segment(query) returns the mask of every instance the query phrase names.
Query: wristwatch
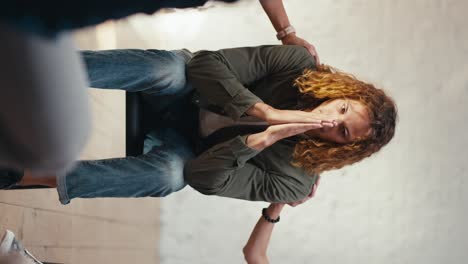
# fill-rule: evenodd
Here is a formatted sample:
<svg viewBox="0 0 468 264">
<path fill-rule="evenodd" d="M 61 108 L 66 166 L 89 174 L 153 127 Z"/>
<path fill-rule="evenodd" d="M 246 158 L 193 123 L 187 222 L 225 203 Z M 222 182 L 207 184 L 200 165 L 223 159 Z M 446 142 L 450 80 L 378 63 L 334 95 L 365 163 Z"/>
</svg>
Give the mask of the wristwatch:
<svg viewBox="0 0 468 264">
<path fill-rule="evenodd" d="M 290 25 L 290 26 L 287 27 L 283 29 L 278 32 L 277 32 L 276 36 L 278 40 L 280 40 L 287 36 L 288 34 L 295 33 L 296 31 L 294 27 Z"/>
</svg>

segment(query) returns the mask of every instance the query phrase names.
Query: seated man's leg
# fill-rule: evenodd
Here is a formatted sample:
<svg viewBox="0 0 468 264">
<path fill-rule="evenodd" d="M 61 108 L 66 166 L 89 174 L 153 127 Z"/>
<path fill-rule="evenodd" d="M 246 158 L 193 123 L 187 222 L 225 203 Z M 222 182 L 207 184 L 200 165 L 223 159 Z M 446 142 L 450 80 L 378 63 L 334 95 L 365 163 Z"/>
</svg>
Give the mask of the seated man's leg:
<svg viewBox="0 0 468 264">
<path fill-rule="evenodd" d="M 83 161 L 79 162 L 75 169 L 66 175 L 57 176 L 57 188 L 60 200 L 64 204 L 68 204 L 72 198 L 121 197 L 163 197 L 171 193 L 182 189 L 186 185 L 183 175 L 183 169 L 185 162 L 189 159 L 194 157 L 189 147 L 188 143 L 184 138 L 177 136 L 175 130 L 168 133 L 164 133 L 162 137 L 159 134 L 151 135 L 145 143 L 145 149 L 150 150 L 144 154 L 137 157 L 130 157 L 91 161 Z"/>
<path fill-rule="evenodd" d="M 58 173 L 67 169 L 74 163 L 87 140 L 90 125 L 87 95 L 86 90 L 87 84 L 83 66 L 72 43 L 71 36 L 63 34 L 55 39 L 45 39 L 14 31 L 0 23 L 0 58 L 0 85 L 1 89 L 0 102 L 0 166 L 20 170 L 26 168 L 31 169 L 38 174 Z"/>
<path fill-rule="evenodd" d="M 92 51 L 80 51 L 87 70 L 90 83 L 90 86 L 94 88 L 117 89 L 125 90 L 129 92 L 142 92 L 155 95 L 166 94 L 175 94 L 186 85 L 185 68 L 186 61 L 178 52 L 159 50 L 119 49 L 114 50 Z"/>
<path fill-rule="evenodd" d="M 189 93 L 193 89 L 187 84 L 185 72 L 186 63 L 192 56 L 190 52 L 186 51 L 144 50 L 136 49 L 114 49 L 116 50 L 92 51 L 82 51 L 81 54 L 86 66 L 91 87 L 95 88 L 114 89 L 120 89 L 129 92 L 142 92 L 146 102 L 153 106 L 153 110 L 161 110 L 178 98 Z"/>
</svg>

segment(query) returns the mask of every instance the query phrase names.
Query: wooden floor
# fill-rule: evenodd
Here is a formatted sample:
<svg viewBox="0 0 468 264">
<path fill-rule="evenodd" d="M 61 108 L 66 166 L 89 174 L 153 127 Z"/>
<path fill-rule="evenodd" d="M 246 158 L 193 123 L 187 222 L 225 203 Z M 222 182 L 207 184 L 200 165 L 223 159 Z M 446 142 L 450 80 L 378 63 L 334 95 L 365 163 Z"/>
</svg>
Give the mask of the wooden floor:
<svg viewBox="0 0 468 264">
<path fill-rule="evenodd" d="M 159 199 L 96 199 L 88 200 L 82 199 L 74 200 L 68 205 L 64 206 L 59 203 L 56 189 L 45 190 L 0 191 L 0 233 L 5 229 L 11 229 L 29 250 L 41 260 L 50 262 L 71 263 L 159 263 L 158 251 L 159 245 Z M 92 136 L 82 155 L 82 159 L 93 159 L 123 156 L 125 152 L 124 140 L 125 134 L 125 106 L 124 93 L 120 91 L 106 91 L 90 89 L 90 100 L 93 116 L 93 125 Z M 89 29 L 83 32 L 79 32 L 76 37 L 80 48 L 92 49 L 97 48 L 116 48 L 115 43 L 111 41 L 106 47 L 106 40 L 102 35 L 108 37 L 114 34 L 113 27 L 105 25 L 97 29 Z"/>
</svg>

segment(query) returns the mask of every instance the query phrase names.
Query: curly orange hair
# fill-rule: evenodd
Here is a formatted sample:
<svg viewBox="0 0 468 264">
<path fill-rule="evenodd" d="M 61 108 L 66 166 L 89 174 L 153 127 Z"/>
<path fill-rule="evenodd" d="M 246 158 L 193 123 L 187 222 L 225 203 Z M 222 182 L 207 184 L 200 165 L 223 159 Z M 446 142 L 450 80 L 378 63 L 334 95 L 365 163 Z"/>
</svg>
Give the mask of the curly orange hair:
<svg viewBox="0 0 468 264">
<path fill-rule="evenodd" d="M 367 137 L 348 144 L 343 144 L 328 142 L 318 139 L 306 139 L 302 140 L 296 144 L 293 156 L 293 165 L 301 167 L 311 174 L 318 174 L 324 171 L 335 169 L 339 169 L 346 165 L 352 164 L 372 155 L 388 143 L 394 137 L 397 115 L 397 109 L 394 101 L 381 90 L 370 84 L 358 80 L 353 76 L 349 74 L 341 72 L 329 66 L 321 65 L 315 70 L 306 69 L 303 74 L 294 81 L 294 85 L 298 88 L 305 100 L 319 102 L 319 103 L 333 99 L 349 99 L 358 101 L 366 107 L 370 119 L 371 135 Z"/>
</svg>

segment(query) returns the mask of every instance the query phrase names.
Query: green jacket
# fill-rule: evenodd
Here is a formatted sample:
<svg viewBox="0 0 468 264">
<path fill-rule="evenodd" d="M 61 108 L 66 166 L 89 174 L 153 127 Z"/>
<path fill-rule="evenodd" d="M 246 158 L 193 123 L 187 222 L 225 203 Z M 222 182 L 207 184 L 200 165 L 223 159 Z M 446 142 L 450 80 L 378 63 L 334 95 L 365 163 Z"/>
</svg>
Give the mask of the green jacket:
<svg viewBox="0 0 468 264">
<path fill-rule="evenodd" d="M 244 115 L 247 110 L 258 102 L 263 102 L 279 109 L 299 109 L 300 97 L 297 88 L 293 86 L 293 80 L 300 75 L 305 68 L 316 69 L 315 61 L 305 48 L 297 46 L 261 46 L 255 47 L 227 49 L 218 51 L 201 51 L 196 53 L 187 66 L 187 78 L 195 89 L 198 96 L 196 101 L 200 106 L 231 117 L 235 120 Z M 317 175 L 308 175 L 303 169 L 295 167 L 291 164 L 294 147 L 299 139 L 295 137 L 284 139 L 261 151 L 249 148 L 245 143 L 245 136 L 239 136 L 213 146 L 194 159 L 187 163 L 184 170 L 185 178 L 189 185 L 203 194 L 222 196 L 254 201 L 281 202 L 298 201 L 309 195 L 317 178 Z"/>
</svg>

